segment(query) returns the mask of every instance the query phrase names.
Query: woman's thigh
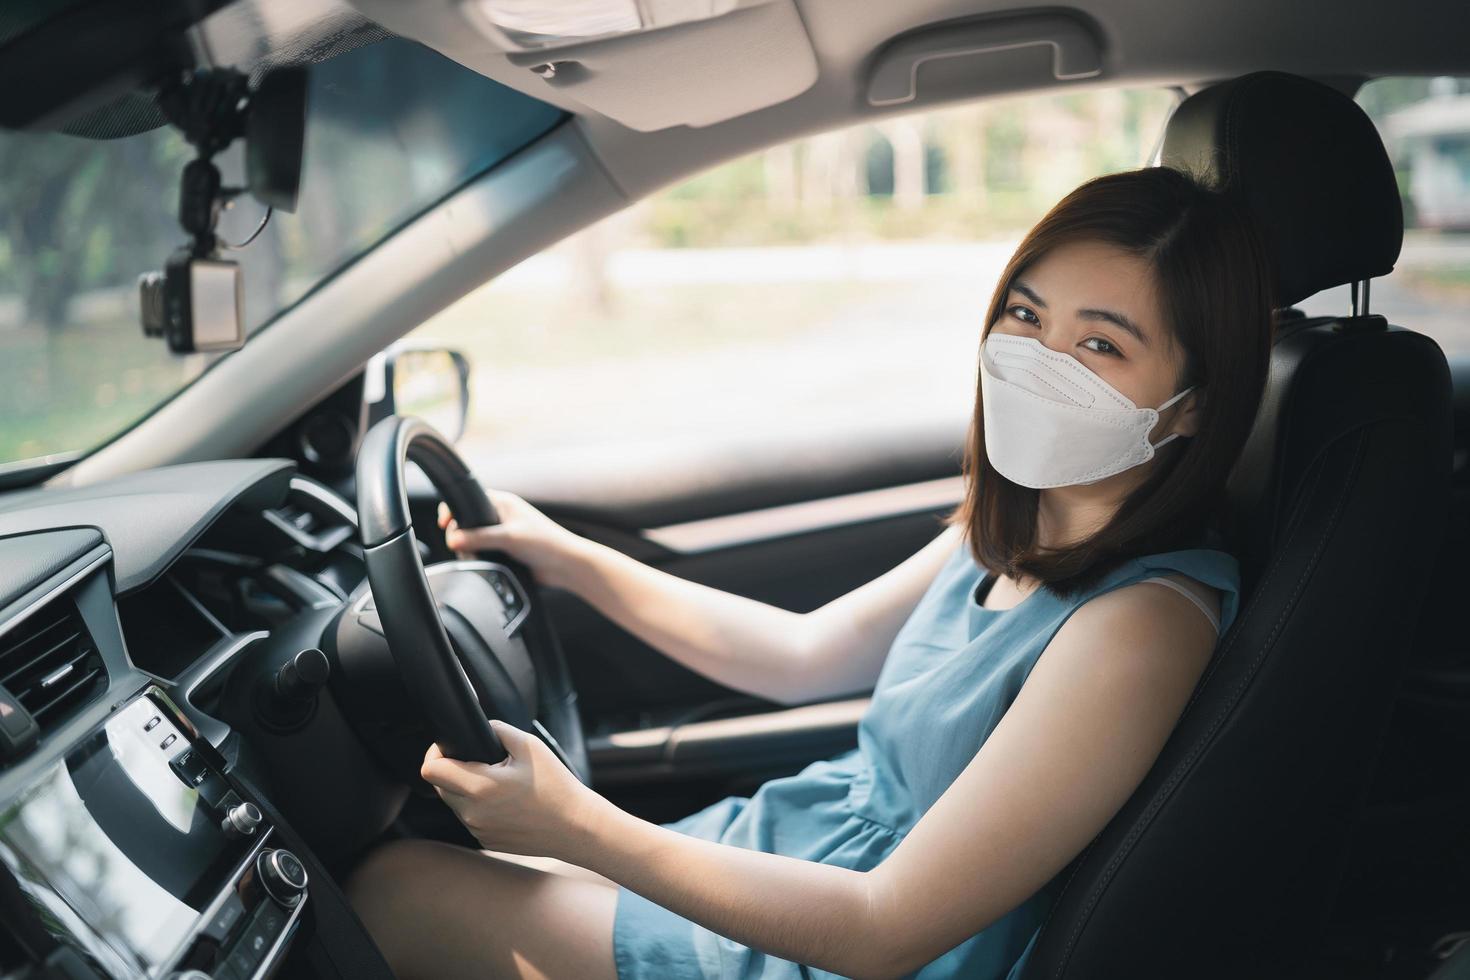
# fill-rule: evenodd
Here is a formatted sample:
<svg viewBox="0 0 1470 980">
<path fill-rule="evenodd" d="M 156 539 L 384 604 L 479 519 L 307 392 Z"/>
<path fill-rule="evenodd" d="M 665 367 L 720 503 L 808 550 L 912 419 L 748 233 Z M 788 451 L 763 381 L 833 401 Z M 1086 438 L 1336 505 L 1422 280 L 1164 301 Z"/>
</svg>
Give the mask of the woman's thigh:
<svg viewBox="0 0 1470 980">
<path fill-rule="evenodd" d="M 611 883 L 585 872 L 580 875 L 557 873 L 435 841 L 393 841 L 369 855 L 349 879 L 346 893 L 400 980 L 515 978 L 616 978 L 612 938 L 617 892 Z"/>
<path fill-rule="evenodd" d="M 601 885 L 614 889 L 618 887 L 615 882 L 593 871 L 549 857 L 519 855 L 482 849 L 480 853 L 491 858 L 518 864 L 530 868 Z"/>
</svg>

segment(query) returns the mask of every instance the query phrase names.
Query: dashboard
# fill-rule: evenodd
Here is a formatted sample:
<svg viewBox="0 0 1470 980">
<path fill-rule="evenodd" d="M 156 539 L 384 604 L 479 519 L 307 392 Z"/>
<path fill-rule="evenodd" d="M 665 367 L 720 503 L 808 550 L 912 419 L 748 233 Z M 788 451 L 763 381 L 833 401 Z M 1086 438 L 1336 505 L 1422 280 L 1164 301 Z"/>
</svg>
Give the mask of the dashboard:
<svg viewBox="0 0 1470 980">
<path fill-rule="evenodd" d="M 333 880 L 333 862 L 382 832 L 407 792 L 375 766 L 323 685 L 332 663 L 312 642 L 365 585 L 354 510 L 331 489 L 297 475 L 288 460 L 241 460 L 169 466 L 86 487 L 29 491 L 0 496 L 0 978 L 255 980 L 272 976 L 391 977 Z M 301 760 L 319 753 L 332 761 L 323 775 Z"/>
</svg>

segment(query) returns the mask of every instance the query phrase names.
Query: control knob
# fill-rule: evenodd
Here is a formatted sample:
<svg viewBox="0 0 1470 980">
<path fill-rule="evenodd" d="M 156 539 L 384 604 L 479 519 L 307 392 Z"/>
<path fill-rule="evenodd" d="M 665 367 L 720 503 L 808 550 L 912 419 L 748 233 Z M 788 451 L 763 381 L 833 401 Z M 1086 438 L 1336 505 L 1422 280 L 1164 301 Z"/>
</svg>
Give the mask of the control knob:
<svg viewBox="0 0 1470 980">
<path fill-rule="evenodd" d="M 221 822 L 221 826 L 228 837 L 247 837 L 253 835 L 263 820 L 261 812 L 252 802 L 241 802 L 229 808 Z"/>
<path fill-rule="evenodd" d="M 299 903 L 307 887 L 308 879 L 304 865 L 296 855 L 285 849 L 273 849 L 262 852 L 256 862 L 256 872 L 263 888 L 279 904 L 290 907 Z"/>
<path fill-rule="evenodd" d="M 329 660 L 319 648 L 308 648 L 298 652 L 274 672 L 264 674 L 256 686 L 254 699 L 257 717 L 265 727 L 278 733 L 285 733 L 299 729 L 312 718 L 320 691 L 329 679 L 331 669 Z"/>
</svg>

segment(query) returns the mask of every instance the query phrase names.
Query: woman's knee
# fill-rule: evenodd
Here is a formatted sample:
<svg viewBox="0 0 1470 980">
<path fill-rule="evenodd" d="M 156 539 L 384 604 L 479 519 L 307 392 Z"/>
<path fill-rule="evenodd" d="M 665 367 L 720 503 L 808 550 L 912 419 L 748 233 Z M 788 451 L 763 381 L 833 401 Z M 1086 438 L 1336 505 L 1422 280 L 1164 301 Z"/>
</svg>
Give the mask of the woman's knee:
<svg viewBox="0 0 1470 980">
<path fill-rule="evenodd" d="M 395 972 L 404 977 L 565 976 L 613 977 L 611 937 L 617 891 L 612 887 L 515 863 L 444 843 L 408 840 L 387 843 L 369 854 L 346 881 L 347 896 Z"/>
</svg>

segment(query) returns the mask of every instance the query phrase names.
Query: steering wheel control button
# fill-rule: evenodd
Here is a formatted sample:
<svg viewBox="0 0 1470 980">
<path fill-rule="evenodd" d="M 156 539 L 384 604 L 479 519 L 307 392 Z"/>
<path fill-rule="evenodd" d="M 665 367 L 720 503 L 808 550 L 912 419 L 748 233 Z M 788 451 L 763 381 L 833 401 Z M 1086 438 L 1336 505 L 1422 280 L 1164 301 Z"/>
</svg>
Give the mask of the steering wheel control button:
<svg viewBox="0 0 1470 980">
<path fill-rule="evenodd" d="M 247 837 L 254 834 L 263 820 L 261 812 L 254 804 L 247 801 L 239 803 L 228 810 L 221 824 L 222 828 L 227 835 L 233 837 Z"/>
<path fill-rule="evenodd" d="M 282 848 L 264 851 L 257 860 L 256 870 L 264 890 L 282 906 L 291 907 L 300 902 L 309 881 L 303 863 L 291 852 Z"/>
<path fill-rule="evenodd" d="M 507 576 L 498 572 L 492 572 L 489 577 L 492 587 L 508 611 L 513 613 L 519 610 L 521 603 L 519 594 Z"/>
<path fill-rule="evenodd" d="M 143 729 L 146 732 L 150 732 L 161 723 L 161 717 L 157 715 L 152 717 L 144 724 Z"/>
</svg>

